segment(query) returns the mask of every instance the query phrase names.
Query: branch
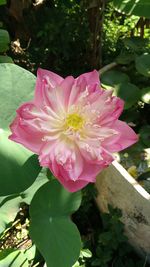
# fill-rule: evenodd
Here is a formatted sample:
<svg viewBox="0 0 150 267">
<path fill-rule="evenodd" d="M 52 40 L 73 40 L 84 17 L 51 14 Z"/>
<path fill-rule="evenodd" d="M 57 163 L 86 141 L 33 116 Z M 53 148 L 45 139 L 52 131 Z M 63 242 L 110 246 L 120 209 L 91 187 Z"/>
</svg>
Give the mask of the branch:
<svg viewBox="0 0 150 267">
<path fill-rule="evenodd" d="M 103 67 L 99 70 L 99 74 L 102 74 L 107 71 L 117 66 L 118 64 L 115 62 L 113 62 Z"/>
</svg>

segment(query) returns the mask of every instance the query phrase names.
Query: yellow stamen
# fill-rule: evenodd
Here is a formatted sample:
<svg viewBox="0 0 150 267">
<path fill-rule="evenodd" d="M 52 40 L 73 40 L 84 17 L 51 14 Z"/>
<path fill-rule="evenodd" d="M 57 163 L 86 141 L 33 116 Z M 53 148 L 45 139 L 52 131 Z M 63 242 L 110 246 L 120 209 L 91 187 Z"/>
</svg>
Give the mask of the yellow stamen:
<svg viewBox="0 0 150 267">
<path fill-rule="evenodd" d="M 70 127 L 74 129 L 75 130 L 80 130 L 78 129 L 82 128 L 84 121 L 84 119 L 82 117 L 75 113 L 71 114 L 69 114 L 66 119 L 66 127 L 68 128 Z"/>
</svg>

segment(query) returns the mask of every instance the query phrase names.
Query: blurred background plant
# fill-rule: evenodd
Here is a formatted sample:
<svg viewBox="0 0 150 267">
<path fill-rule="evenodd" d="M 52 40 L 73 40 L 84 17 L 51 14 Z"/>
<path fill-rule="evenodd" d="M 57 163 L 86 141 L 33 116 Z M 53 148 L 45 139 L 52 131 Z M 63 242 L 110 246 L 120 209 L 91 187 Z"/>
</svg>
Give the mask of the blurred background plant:
<svg viewBox="0 0 150 267">
<path fill-rule="evenodd" d="M 136 178 L 150 193 L 150 72 L 150 0 L 144 0 L 135 1 L 127 0 L 35 0 L 0 0 L 0 63 L 14 63 L 30 71 L 35 74 L 38 67 L 46 68 L 65 76 L 71 74 L 75 76 L 94 69 L 100 70 L 101 85 L 107 90 L 113 87 L 114 93 L 125 101 L 125 109 L 121 117 L 139 134 L 139 142 L 130 148 L 117 155 L 117 158 L 134 178 Z M 91 185 L 82 191 L 83 197 L 82 204 L 79 210 L 72 216 L 79 229 L 82 237 L 83 247 L 78 262 L 73 266 L 88 267 L 94 266 L 105 267 L 148 267 L 147 259 L 140 259 L 133 251 L 124 234 L 124 227 L 120 220 L 121 212 L 110 207 L 109 214 L 99 214 L 94 201 L 95 191 Z M 28 211 L 30 203 L 34 194 L 48 180 L 44 170 L 42 170 L 33 185 L 19 195 L 0 197 L 0 266 L 10 266 L 14 260 L 13 266 L 44 266 L 44 260 L 29 237 L 30 216 Z M 10 91 L 5 76 L 0 86 L 1 96 L 0 100 L 1 106 L 1 126 L 6 125 L 6 120 L 12 116 L 9 109 L 8 100 Z M 25 100 L 28 95 L 25 84 L 34 78 L 32 77 L 27 81 L 25 76 L 21 71 L 16 69 L 16 75 L 22 77 L 21 86 L 22 84 L 21 98 Z M 17 101 L 9 99 L 14 111 L 17 107 Z M 17 97 L 20 93 L 20 88 L 16 84 L 15 88 Z M 2 94 L 5 88 L 7 92 L 7 98 Z M 11 84 L 17 83 L 15 78 Z M 3 119 L 2 113 L 6 113 Z"/>
</svg>

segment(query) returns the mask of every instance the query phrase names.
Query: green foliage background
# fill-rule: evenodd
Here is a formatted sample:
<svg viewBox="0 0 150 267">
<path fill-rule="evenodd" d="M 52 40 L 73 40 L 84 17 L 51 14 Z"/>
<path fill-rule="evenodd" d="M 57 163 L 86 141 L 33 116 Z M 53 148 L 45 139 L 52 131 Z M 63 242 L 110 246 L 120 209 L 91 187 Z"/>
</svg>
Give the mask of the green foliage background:
<svg viewBox="0 0 150 267">
<path fill-rule="evenodd" d="M 125 102 L 125 110 L 120 118 L 130 124 L 139 135 L 139 141 L 136 145 L 120 154 L 122 162 L 126 168 L 136 164 L 137 172 L 137 179 L 142 182 L 148 192 L 150 191 L 149 177 L 150 164 L 143 155 L 150 146 L 150 30 L 150 0 L 144 0 L 107 0 L 44 0 L 11 1 L 0 0 L 0 115 L 0 138 L 0 245 L 0 266 L 26 267 L 31 266 L 63 267 L 87 267 L 95 266 L 104 267 L 144 267 L 149 265 L 145 259 L 139 259 L 130 246 L 124 234 L 124 227 L 120 220 L 121 212 L 109 206 L 109 213 L 100 216 L 93 200 L 95 196 L 95 190 L 89 186 L 82 192 L 83 199 L 80 207 L 81 197 L 80 193 L 70 194 L 63 189 L 53 178 L 52 174 L 46 170 L 39 168 L 36 157 L 22 147 L 8 140 L 9 125 L 15 115 L 16 108 L 22 103 L 32 98 L 35 84 L 35 75 L 38 67 L 46 68 L 65 76 L 71 74 L 75 76 L 94 69 L 100 70 L 100 77 L 103 88 L 108 89 L 113 88 L 114 94 L 122 98 Z M 78 258 L 81 245 L 79 233 L 74 223 L 78 226 L 82 239 L 82 247 L 79 259 Z M 22 248 L 25 237 L 29 244 Z M 78 212 L 71 214 L 79 208 Z M 52 254 L 47 251 L 48 247 Z M 61 244 L 65 242 L 62 249 Z"/>
</svg>

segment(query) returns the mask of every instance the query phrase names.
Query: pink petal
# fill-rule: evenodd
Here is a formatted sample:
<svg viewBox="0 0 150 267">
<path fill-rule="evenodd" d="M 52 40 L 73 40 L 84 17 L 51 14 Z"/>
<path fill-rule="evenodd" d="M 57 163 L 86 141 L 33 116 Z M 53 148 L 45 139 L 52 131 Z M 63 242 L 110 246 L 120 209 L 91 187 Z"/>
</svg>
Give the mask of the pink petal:
<svg viewBox="0 0 150 267">
<path fill-rule="evenodd" d="M 37 73 L 37 77 L 40 81 L 47 76 L 49 78 L 50 82 L 51 83 L 53 87 L 55 87 L 61 83 L 64 79 L 60 76 L 55 73 L 44 69 L 38 68 Z"/>
<path fill-rule="evenodd" d="M 44 120 L 44 121 L 48 119 L 48 117 L 46 113 L 45 113 L 34 104 L 34 102 L 27 102 L 23 104 L 16 110 L 18 116 L 24 120 L 25 121 L 30 121 L 34 119 L 38 119 L 39 121 L 39 119 Z"/>
<path fill-rule="evenodd" d="M 111 153 L 119 151 L 129 146 L 137 141 L 137 136 L 131 128 L 126 123 L 117 120 L 123 108 L 123 100 L 112 96 L 112 91 L 104 90 L 100 89 L 99 73 L 95 71 L 81 75 L 75 79 L 71 76 L 64 79 L 56 74 L 49 71 L 39 69 L 37 77 L 35 97 L 33 101 L 23 104 L 17 111 L 17 115 L 11 126 L 12 134 L 9 138 L 23 145 L 35 153 L 39 154 L 39 159 L 41 166 L 48 167 L 54 175 L 69 191 L 74 192 L 84 187 L 90 182 L 95 182 L 97 174 L 109 165 L 114 159 Z M 67 124 L 66 118 L 70 112 L 77 113 L 83 118 L 83 125 L 79 130 Z"/>
<path fill-rule="evenodd" d="M 63 178 L 67 176 L 58 175 L 57 178 L 60 182 L 68 191 L 73 192 L 74 192 L 81 189 L 87 185 L 89 183 L 94 183 L 98 174 L 99 173 L 110 164 L 105 165 L 104 163 L 102 166 L 97 164 L 89 164 L 89 162 L 84 161 L 84 167 L 82 172 L 78 179 L 79 180 L 73 181 L 69 179 L 65 179 Z"/>
<path fill-rule="evenodd" d="M 88 162 L 84 161 L 84 168 L 82 173 L 79 178 L 79 180 L 83 180 L 88 182 L 88 183 L 92 182 L 90 183 L 94 183 L 96 179 L 96 177 L 98 174 L 99 173 L 105 168 L 97 164 L 91 164 Z"/>
<path fill-rule="evenodd" d="M 71 92 L 72 92 L 72 88 L 74 83 L 74 78 L 71 76 L 69 76 L 65 78 L 60 84 L 58 88 L 56 88 L 57 92 L 57 98 L 60 104 L 64 106 L 67 109 L 70 96 Z"/>
<path fill-rule="evenodd" d="M 60 168 L 60 173 L 65 177 L 71 180 L 77 180 L 81 173 L 82 173 L 83 167 L 83 161 L 81 156 L 80 153 L 75 145 L 70 143 L 70 144 L 66 142 L 67 143 L 61 142 L 63 143 L 59 143 L 57 147 L 55 147 L 55 158 Z M 62 174 L 65 173 L 65 175 Z"/>
<path fill-rule="evenodd" d="M 40 158 L 40 164 L 45 167 L 49 167 L 52 172 L 57 179 L 63 184 L 65 188 L 71 192 L 77 191 L 85 186 L 90 182 L 94 182 L 97 174 L 100 170 L 100 166 L 93 164 L 91 165 L 85 161 L 79 151 L 75 147 L 67 146 L 67 144 L 56 141 L 55 143 L 53 142 L 49 143 L 45 143 L 41 150 L 39 160 Z"/>
<path fill-rule="evenodd" d="M 96 84 L 96 83 L 100 84 L 99 74 L 98 71 L 94 70 L 91 72 L 85 73 L 81 75 L 77 78 L 76 79 L 78 82 L 83 80 L 84 79 L 85 79 L 87 84 L 89 85 Z"/>
<path fill-rule="evenodd" d="M 58 75 L 52 72 L 46 70 L 40 69 L 38 69 L 37 74 L 36 86 L 35 91 L 35 101 L 38 106 L 42 106 L 46 104 L 47 106 L 49 98 L 48 95 L 48 89 L 53 89 L 61 83 L 64 79 Z M 53 101 L 55 100 L 56 103 L 56 100 L 53 96 Z"/>
<path fill-rule="evenodd" d="M 89 94 L 93 93 L 94 92 L 100 94 L 100 85 L 99 74 L 95 69 L 94 71 L 80 75 L 79 77 L 75 79 L 75 82 L 70 93 L 70 95 L 68 103 L 69 106 L 76 103 L 80 99 L 82 95 L 84 95 L 86 90 L 88 90 Z"/>
<path fill-rule="evenodd" d="M 95 182 L 96 176 L 100 171 L 108 166 L 113 159 L 110 155 L 106 156 L 105 154 L 105 162 L 101 160 L 100 164 L 95 164 L 94 160 L 93 163 L 85 160 L 79 152 L 79 151 L 74 148 L 74 151 L 70 149 L 65 147 L 65 144 L 62 144 L 58 142 L 54 143 L 56 144 L 45 144 L 43 148 L 41 150 L 40 160 L 41 166 L 49 167 L 52 172 L 54 175 L 60 182 L 65 188 L 71 192 L 74 192 L 81 189 L 89 183 L 91 182 L 91 183 Z M 70 160 L 73 156 L 74 160 L 73 165 L 70 161 Z M 75 151 L 76 153 L 75 157 L 71 154 Z"/>
<path fill-rule="evenodd" d="M 100 120 L 100 124 L 104 126 L 104 125 L 113 124 L 115 120 L 117 120 L 122 112 L 124 107 L 124 101 L 121 99 L 117 97 L 112 97 L 111 102 L 109 103 L 106 102 L 102 113 L 99 120 Z"/>
<path fill-rule="evenodd" d="M 23 145 L 30 150 L 35 153 L 38 154 L 42 145 L 42 141 L 43 135 L 42 133 L 38 131 L 34 131 L 31 127 L 24 127 L 23 122 L 19 117 L 18 115 L 10 126 L 12 133 L 9 137 L 9 139 L 14 141 Z"/>
<path fill-rule="evenodd" d="M 101 167 L 109 164 L 114 160 L 113 156 L 108 152 L 101 146 L 101 142 L 97 139 L 97 141 L 95 137 L 95 139 L 87 139 L 84 141 L 78 141 L 77 143 L 79 147 L 79 149 L 82 155 L 85 160 L 84 166 L 86 162 L 90 165 L 91 164 L 93 164 L 101 166 Z"/>
<path fill-rule="evenodd" d="M 82 173 L 83 167 L 83 161 L 79 151 L 78 150 L 73 143 L 68 143 L 64 141 L 61 142 L 56 140 L 55 142 L 51 142 L 45 143 L 40 152 L 40 162 L 42 166 L 48 166 L 57 178 L 59 174 L 62 178 L 63 176 L 65 180 L 77 180 L 81 173 Z"/>
<path fill-rule="evenodd" d="M 81 93 L 85 91 L 86 89 L 87 83 L 85 78 L 83 77 L 82 79 L 78 80 L 76 78 L 74 85 L 72 86 L 72 90 L 70 91 L 70 95 L 68 101 L 68 106 L 69 106 L 73 105 L 77 100 L 78 102 L 78 99 Z"/>
<path fill-rule="evenodd" d="M 82 189 L 83 188 L 90 182 L 83 180 L 81 180 L 74 181 L 70 180 L 66 181 L 63 177 L 59 177 L 58 179 L 63 186 L 70 192 L 75 192 Z"/>
<path fill-rule="evenodd" d="M 118 120 L 113 124 L 113 129 L 117 131 L 118 133 L 118 135 L 116 135 L 105 140 L 102 144 L 103 147 L 110 152 L 118 152 L 132 145 L 138 141 L 138 137 L 136 133 L 132 130 L 132 128 L 128 126 L 125 122 Z"/>
<path fill-rule="evenodd" d="M 87 99 L 88 100 L 90 104 L 90 110 L 93 111 L 97 112 L 99 113 L 98 120 L 100 126 L 104 126 L 110 124 L 111 124 L 119 117 L 123 110 L 124 105 L 124 101 L 117 97 L 113 96 L 112 95 L 112 90 L 98 90 L 92 94 L 91 93 Z"/>
<path fill-rule="evenodd" d="M 76 148 L 71 148 L 67 147 L 65 143 L 61 143 L 57 142 L 56 143 L 51 145 L 49 144 L 45 144 L 41 150 L 40 161 L 41 166 L 49 167 L 52 172 L 57 179 L 63 184 L 65 188 L 71 192 L 77 191 L 85 186 L 90 182 L 95 182 L 95 178 L 96 176 L 102 168 L 98 165 L 94 164 L 90 164 L 84 160 L 79 152 Z M 70 160 L 72 159 L 73 161 Z"/>
</svg>

